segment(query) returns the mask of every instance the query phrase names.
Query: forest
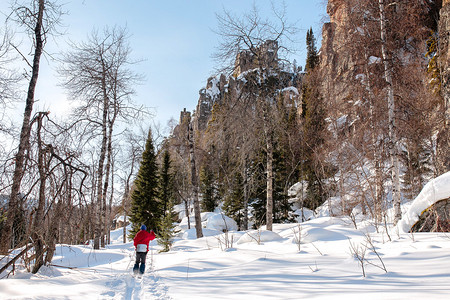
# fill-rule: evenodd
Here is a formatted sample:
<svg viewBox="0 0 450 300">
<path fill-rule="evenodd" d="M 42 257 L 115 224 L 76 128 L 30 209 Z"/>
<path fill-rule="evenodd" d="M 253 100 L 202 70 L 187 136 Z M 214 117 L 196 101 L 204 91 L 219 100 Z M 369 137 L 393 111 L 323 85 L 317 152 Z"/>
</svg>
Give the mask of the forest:
<svg viewBox="0 0 450 300">
<path fill-rule="evenodd" d="M 47 55 L 46 48 L 60 30 L 65 8 L 56 1 L 34 0 L 25 5 L 19 2 L 8 14 L 8 26 L 0 28 L 0 104 L 5 110 L 15 101 L 25 102 L 18 129 L 4 113 L 0 120 L 0 254 L 5 255 L 16 248 L 23 248 L 33 274 L 52 260 L 56 244 L 82 244 L 92 239 L 94 249 L 101 249 L 110 242 L 109 233 L 117 216 L 130 217 L 134 234 L 143 223 L 154 229 L 167 251 L 180 213 L 194 220 L 197 238 L 203 237 L 200 213 L 219 210 L 237 222 L 240 230 L 264 227 L 271 231 L 274 223 L 302 222 L 323 203 L 334 203 L 333 214 L 353 217 L 356 208 L 378 225 L 396 224 L 401 218 L 400 204 L 413 200 L 428 181 L 450 171 L 448 27 L 443 7 L 449 1 L 328 0 L 329 21 L 323 25 L 320 49 L 313 29 L 307 30 L 305 41 L 308 53 L 303 68 L 289 59 L 297 29 L 286 17 L 286 6 L 274 6 L 270 20 L 261 16 L 257 7 L 238 17 L 227 10 L 217 15 L 216 33 L 220 43 L 213 55 L 217 62 L 216 76 L 207 79 L 207 86 L 201 89 L 198 104 L 193 111 L 181 110 L 179 122 L 171 127 L 169 136 L 162 136 L 157 128 L 139 128 L 141 120 L 153 118 L 150 109 L 134 102 L 135 87 L 145 80 L 135 68 L 138 61 L 133 57 L 127 27 L 114 26 L 92 31 L 85 40 L 72 42 L 69 50 L 62 55 L 57 70 L 63 86 L 74 103 L 73 111 L 64 120 L 53 118 L 51 112 L 34 110 L 41 60 Z M 20 28 L 31 49 L 30 60 L 14 42 L 9 26 Z M 28 68 L 24 75 L 9 67 L 16 60 L 25 60 Z M 387 212 L 392 208 L 395 213 L 391 217 Z"/>
</svg>

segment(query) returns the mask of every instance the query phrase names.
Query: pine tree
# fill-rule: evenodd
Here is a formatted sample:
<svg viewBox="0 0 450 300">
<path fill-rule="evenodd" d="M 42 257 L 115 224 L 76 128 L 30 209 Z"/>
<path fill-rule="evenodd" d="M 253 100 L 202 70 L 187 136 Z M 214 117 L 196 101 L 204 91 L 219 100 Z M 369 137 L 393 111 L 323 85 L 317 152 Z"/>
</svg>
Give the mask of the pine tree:
<svg viewBox="0 0 450 300">
<path fill-rule="evenodd" d="M 159 196 L 162 204 L 163 214 L 165 216 L 168 209 L 169 203 L 172 198 L 173 194 L 173 175 L 170 173 L 171 165 L 170 155 L 168 150 L 165 150 L 163 154 L 162 164 L 160 173 L 159 190 Z"/>
<path fill-rule="evenodd" d="M 274 223 L 282 223 L 288 221 L 289 215 L 289 211 L 291 210 L 291 206 L 289 203 L 285 188 L 286 180 L 288 176 L 287 171 L 286 161 L 287 161 L 284 151 L 277 145 L 276 149 L 274 152 L 274 174 L 275 172 L 274 181 Z"/>
<path fill-rule="evenodd" d="M 216 207 L 216 189 L 214 185 L 214 175 L 209 168 L 206 166 L 201 169 L 200 175 L 200 191 L 202 195 L 202 203 L 201 201 L 202 210 L 208 212 L 213 212 Z"/>
<path fill-rule="evenodd" d="M 130 232 L 131 239 L 138 232 L 141 225 L 145 224 L 149 230 L 152 229 L 156 232 L 159 232 L 158 224 L 160 219 L 163 214 L 162 207 L 158 194 L 158 171 L 151 132 L 150 129 L 146 143 L 137 177 L 134 183 L 135 187 L 131 195 L 132 204 L 131 205 L 130 219 L 132 223 L 132 229 Z"/>
<path fill-rule="evenodd" d="M 175 218 L 175 215 L 173 211 L 173 175 L 171 172 L 171 161 L 169 151 L 166 150 L 163 154 L 163 160 L 160 172 L 160 176 L 159 193 L 163 208 L 163 212 L 159 224 L 158 240 L 158 244 L 163 247 L 161 252 L 166 252 L 170 250 L 174 236 L 176 235 L 174 222 Z"/>
<path fill-rule="evenodd" d="M 234 176 L 233 184 L 231 193 L 226 197 L 223 205 L 223 209 L 226 215 L 234 219 L 237 223 L 240 229 L 242 225 L 243 214 L 241 213 L 244 207 L 243 204 L 244 195 L 243 194 L 243 178 L 240 172 L 236 172 Z"/>
<path fill-rule="evenodd" d="M 175 215 L 173 211 L 173 203 L 170 198 L 167 204 L 167 209 L 160 222 L 160 229 L 158 233 L 158 244 L 162 246 L 161 252 L 165 252 L 169 251 L 173 242 L 173 238 L 176 236 L 177 232 L 175 231 L 175 227 L 174 223 Z"/>
<path fill-rule="evenodd" d="M 308 72 L 312 70 L 318 65 L 319 61 L 319 57 L 318 52 L 316 46 L 316 40 L 311 27 L 307 32 L 306 40 L 307 48 L 307 57 L 306 61 L 305 70 Z"/>
<path fill-rule="evenodd" d="M 315 46 L 315 38 L 311 28 L 307 33 L 306 41 L 308 53 L 307 52 L 306 68 L 308 72 L 302 90 L 302 114 L 304 143 L 303 148 L 303 162 L 301 166 L 301 176 L 300 180 L 306 180 L 308 184 L 307 199 L 304 205 L 309 208 L 314 209 L 321 205 L 324 200 L 323 180 L 325 176 L 323 169 L 317 155 L 324 142 L 324 131 L 326 126 L 325 121 L 325 111 L 323 101 L 318 89 L 318 79 L 317 72 L 313 72 L 317 66 L 319 61 L 317 50 Z"/>
</svg>

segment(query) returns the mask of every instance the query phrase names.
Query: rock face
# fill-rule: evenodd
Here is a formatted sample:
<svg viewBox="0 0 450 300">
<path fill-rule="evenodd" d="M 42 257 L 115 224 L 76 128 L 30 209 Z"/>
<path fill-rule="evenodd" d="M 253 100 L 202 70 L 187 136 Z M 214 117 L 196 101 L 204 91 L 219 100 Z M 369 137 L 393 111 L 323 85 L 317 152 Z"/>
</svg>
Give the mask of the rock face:
<svg viewBox="0 0 450 300">
<path fill-rule="evenodd" d="M 252 50 L 257 53 L 257 55 L 261 61 L 259 61 L 255 58 L 255 54 L 248 50 L 243 51 L 239 53 L 236 59 L 235 64 L 235 76 L 238 76 L 244 72 L 255 68 L 261 64 L 268 68 L 274 69 L 278 68 L 278 44 L 276 41 L 268 40 L 262 44 L 260 48 Z"/>
<path fill-rule="evenodd" d="M 446 151 L 445 160 L 443 164 L 447 169 L 442 171 L 450 171 L 450 151 L 448 150 L 450 147 L 450 134 L 449 130 L 450 124 L 450 43 L 450 0 L 444 0 L 440 12 L 439 29 L 438 27 L 439 35 L 439 55 L 441 68 L 442 82 L 442 95 L 443 95 L 446 108 L 445 112 L 446 128 L 441 137 L 442 151 Z"/>
<path fill-rule="evenodd" d="M 320 68 L 322 75 L 323 94 L 339 102 L 348 97 L 347 87 L 356 74 L 354 68 L 356 64 L 351 55 L 349 55 L 342 50 L 342 45 L 345 45 L 348 38 L 348 19 L 349 19 L 346 1 L 338 0 L 328 0 L 327 12 L 330 18 L 330 22 L 324 24 L 322 32 L 322 44 L 320 52 Z"/>
<path fill-rule="evenodd" d="M 222 74 L 219 79 L 216 77 L 210 77 L 207 82 L 206 88 L 202 88 L 199 92 L 199 98 L 195 114 L 196 120 L 194 124 L 194 130 L 205 130 L 208 122 L 211 116 L 212 108 L 216 102 L 220 102 L 223 98 L 224 94 L 226 90 L 226 77 Z"/>
<path fill-rule="evenodd" d="M 411 232 L 450 232 L 450 198 L 437 202 L 422 213 L 415 225 L 411 228 Z"/>
<path fill-rule="evenodd" d="M 205 88 L 200 89 L 199 94 L 199 100 L 192 118 L 194 131 L 206 131 L 215 104 L 220 104 L 226 96 L 233 98 L 238 97 L 239 91 L 242 86 L 246 81 L 245 77 L 247 73 L 251 72 L 262 66 L 265 68 L 273 70 L 277 73 L 280 81 L 280 92 L 286 100 L 293 100 L 298 103 L 300 99 L 298 89 L 302 77 L 298 70 L 291 71 L 283 71 L 278 64 L 278 56 L 277 51 L 279 43 L 269 40 L 262 44 L 259 48 L 253 50 L 257 55 L 249 50 L 243 51 L 237 55 L 235 63 L 235 71 L 233 76 L 227 77 L 223 74 L 219 76 L 209 78 Z M 184 110 L 181 115 L 187 114 Z M 180 118 L 180 124 L 183 122 Z"/>
<path fill-rule="evenodd" d="M 328 0 L 327 11 L 330 18 L 330 22 L 324 24 L 322 32 L 322 44 L 320 52 L 320 67 L 322 80 L 322 95 L 338 103 L 342 103 L 343 100 L 352 96 L 352 92 L 348 89 L 356 82 L 361 83 L 365 77 L 365 71 L 363 66 L 368 64 L 369 68 L 378 65 L 380 70 L 382 65 L 381 52 L 381 46 L 375 42 L 380 39 L 379 26 L 376 22 L 368 22 L 365 20 L 375 20 L 379 19 L 378 1 L 374 1 L 370 7 L 363 7 L 362 4 L 355 0 Z M 446 54 L 445 62 L 449 62 L 448 49 L 448 35 L 450 23 L 448 19 L 449 12 L 450 0 L 445 0 L 444 5 L 448 7 L 441 10 L 441 20 L 441 27 L 446 27 L 442 31 L 448 33 L 445 35 L 447 48 L 443 50 Z M 428 4 L 422 4 L 434 9 L 438 6 L 437 1 L 428 1 Z M 402 6 L 408 6 L 408 1 L 398 2 L 398 11 L 402 11 Z M 426 45 L 426 40 L 416 42 L 420 44 Z M 424 20 L 424 25 L 430 22 Z M 427 17 L 434 20 L 432 16 Z M 363 17 L 364 12 L 367 15 Z"/>
</svg>

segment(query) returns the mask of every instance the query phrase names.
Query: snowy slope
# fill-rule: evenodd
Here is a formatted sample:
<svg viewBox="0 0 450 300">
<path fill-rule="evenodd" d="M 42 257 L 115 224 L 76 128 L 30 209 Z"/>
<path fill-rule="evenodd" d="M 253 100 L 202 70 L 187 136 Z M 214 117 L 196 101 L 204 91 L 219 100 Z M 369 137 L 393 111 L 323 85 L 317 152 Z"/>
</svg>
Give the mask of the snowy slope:
<svg viewBox="0 0 450 300">
<path fill-rule="evenodd" d="M 369 221 L 358 222 L 356 230 L 350 219 L 321 217 L 301 224 L 274 224 L 274 232 L 260 231 L 222 233 L 216 228 L 216 234 L 199 239 L 193 239 L 190 233 L 183 238 L 177 238 L 171 251 L 167 253 L 158 253 L 159 246 L 153 241 L 148 257 L 147 272 L 141 281 L 130 276 L 134 258 L 132 242 L 122 243 L 122 229 L 112 232 L 113 243 L 105 249 L 94 251 L 88 246 L 59 245 L 52 266 L 42 268 L 38 274 L 32 275 L 21 270 L 9 279 L 0 280 L 0 299 L 206 299 L 362 299 L 450 299 L 450 263 L 448 251 L 450 247 L 450 235 L 446 233 L 417 233 L 412 235 L 393 229 L 376 231 Z M 210 217 L 220 228 L 216 214 L 205 215 L 206 223 Z M 365 278 L 357 257 L 365 255 L 364 266 Z M 440 179 L 434 183 L 435 188 L 442 187 Z"/>
<path fill-rule="evenodd" d="M 301 237 L 300 252 L 294 235 L 298 237 L 299 226 L 295 224 L 275 225 L 272 237 L 262 231 L 263 241 L 258 244 L 251 240 L 232 243 L 232 247 L 224 251 L 224 239 L 219 236 L 212 236 L 199 239 L 179 239 L 175 242 L 173 250 L 167 253 L 157 253 L 158 246 L 152 244 L 153 256 L 149 253 L 149 270 L 141 282 L 129 275 L 133 262 L 133 248 L 131 243 L 121 244 L 121 230 L 113 232 L 114 243 L 105 250 L 93 251 L 88 247 L 60 245 L 53 263 L 55 266 L 43 268 L 36 276 L 19 271 L 13 278 L 0 280 L 0 299 L 243 299 L 334 299 L 338 298 L 355 299 L 362 296 L 366 299 L 401 299 L 425 297 L 435 299 L 450 299 L 450 262 L 448 255 L 450 236 L 446 234 L 428 233 L 411 235 L 391 233 L 392 241 L 384 234 L 374 232 L 374 228 L 365 223 L 358 224 L 358 230 L 354 229 L 349 220 L 323 217 L 301 224 Z M 367 277 L 363 277 L 360 265 L 351 253 L 350 243 L 361 247 L 364 243 L 368 232 L 387 269 L 387 273 L 377 267 L 368 264 L 365 268 Z M 382 265 L 373 251 L 367 251 L 366 258 L 375 265 Z M 244 235 L 237 234 L 235 241 Z"/>
</svg>

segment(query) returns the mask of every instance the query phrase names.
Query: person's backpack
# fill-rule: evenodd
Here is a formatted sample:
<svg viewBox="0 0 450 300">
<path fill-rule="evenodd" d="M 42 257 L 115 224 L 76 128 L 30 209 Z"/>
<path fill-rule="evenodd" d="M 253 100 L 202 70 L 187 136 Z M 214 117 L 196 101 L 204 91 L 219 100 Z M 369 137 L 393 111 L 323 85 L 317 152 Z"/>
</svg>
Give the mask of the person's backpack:
<svg viewBox="0 0 450 300">
<path fill-rule="evenodd" d="M 145 244 L 138 244 L 136 248 L 136 252 L 147 252 L 147 245 Z"/>
</svg>

